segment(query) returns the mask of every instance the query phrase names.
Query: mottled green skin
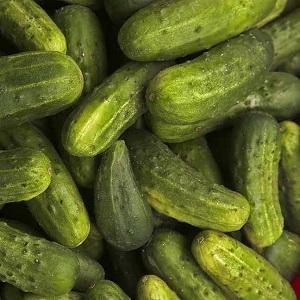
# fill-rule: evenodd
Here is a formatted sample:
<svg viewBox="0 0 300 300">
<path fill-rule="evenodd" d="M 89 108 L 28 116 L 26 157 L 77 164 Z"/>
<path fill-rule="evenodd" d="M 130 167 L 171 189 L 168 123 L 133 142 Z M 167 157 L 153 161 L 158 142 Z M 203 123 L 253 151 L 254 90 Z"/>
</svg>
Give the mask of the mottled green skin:
<svg viewBox="0 0 300 300">
<path fill-rule="evenodd" d="M 181 234 L 175 231 L 167 229 L 161 229 L 154 233 L 151 239 L 143 249 L 142 253 L 144 264 L 151 273 L 156 275 L 163 279 L 177 294 L 182 300 L 202 300 L 213 299 L 211 300 L 227 299 L 220 289 L 197 264 L 192 255 L 190 248 L 190 244 L 187 238 Z"/>
<path fill-rule="evenodd" d="M 118 41 L 122 50 L 130 59 L 140 61 L 169 60 L 207 49 L 241 33 L 252 27 L 272 10 L 275 4 L 275 0 L 265 0 L 267 1 L 253 0 L 232 1 L 224 0 L 215 0 L 213 3 L 209 0 L 167 0 L 159 0 L 147 6 L 136 13 L 124 23 L 119 32 Z"/>
<path fill-rule="evenodd" d="M 144 102 L 144 90 L 149 81 L 161 70 L 170 65 L 170 63 L 155 63 L 157 62 L 146 63 L 130 62 L 115 72 L 99 86 L 95 88 L 93 92 L 87 96 L 68 118 L 63 128 L 62 137 L 62 143 L 66 150 L 71 154 L 77 156 L 93 156 L 105 150 L 115 142 L 121 134 L 137 120 L 146 110 L 146 106 Z"/>
<path fill-rule="evenodd" d="M 296 297 L 290 285 L 278 272 L 275 268 L 262 257 L 253 250 L 234 239 L 220 232 L 211 230 L 205 230 L 198 234 L 195 238 L 192 244 L 192 252 L 196 260 L 204 271 L 229 295 L 230 299 L 258 300 L 296 300 Z"/>
<path fill-rule="evenodd" d="M 32 125 L 28 123 L 20 126 L 0 131 L 0 147 L 7 149 L 13 149 L 19 147 L 26 147 L 36 149 L 41 151 L 50 159 L 52 171 L 51 182 L 46 191 L 26 203 L 31 213 L 46 233 L 55 241 L 68 247 L 75 247 L 82 243 L 88 235 L 90 227 L 89 217 L 81 197 L 73 180 L 50 141 L 36 128 Z"/>
<path fill-rule="evenodd" d="M 31 199 L 45 191 L 51 182 L 51 166 L 50 161 L 45 154 L 40 151 L 27 148 L 19 148 L 17 149 L 0 151 L 0 203 L 1 205 L 6 203 L 27 200 Z"/>
<path fill-rule="evenodd" d="M 202 228 L 212 228 L 224 231 L 234 231 L 240 229 L 245 223 L 249 216 L 249 205 L 247 200 L 243 196 L 220 185 L 211 182 L 206 179 L 198 172 L 184 162 L 156 137 L 152 134 L 143 130 L 138 130 L 134 131 L 127 131 L 123 137 L 128 147 L 134 173 L 143 195 L 154 209 L 178 220 Z"/>
<path fill-rule="evenodd" d="M 207 179 L 215 183 L 222 184 L 222 180 L 221 173 L 215 160 L 207 144 L 205 137 L 200 137 L 200 138 L 187 141 L 186 142 L 170 144 L 169 147 L 171 150 L 190 166 L 199 172 Z"/>
<path fill-rule="evenodd" d="M 244 195 L 249 202 L 251 209 L 249 219 L 244 228 L 247 237 L 252 244 L 257 247 L 266 247 L 271 245 L 279 238 L 283 231 L 283 218 L 280 207 L 278 191 L 278 172 L 280 156 L 280 136 L 279 125 L 273 117 L 267 114 L 259 112 L 251 112 L 243 117 L 235 126 L 231 135 L 231 162 L 230 169 L 232 182 L 234 190 Z"/>
<path fill-rule="evenodd" d="M 130 300 L 130 299 L 118 285 L 113 282 L 109 280 L 101 280 L 92 288 L 88 290 L 85 294 L 85 300 Z"/>
<path fill-rule="evenodd" d="M 23 297 L 23 292 L 14 286 L 10 284 L 6 283 L 3 283 L 1 286 L 1 300 L 24 300 Z"/>
<path fill-rule="evenodd" d="M 280 63 L 278 65 L 276 69 L 277 71 L 286 72 L 294 75 L 295 76 L 300 77 L 300 51 L 293 55 L 293 56 L 286 59 Z"/>
<path fill-rule="evenodd" d="M 83 94 L 86 94 L 92 91 L 105 77 L 107 73 L 107 62 L 106 47 L 102 27 L 97 17 L 90 8 L 79 5 L 70 5 L 63 7 L 56 11 L 53 17 L 54 21 L 61 30 L 65 36 L 67 44 L 67 54 L 75 60 L 82 72 L 84 79 L 84 85 Z"/>
<path fill-rule="evenodd" d="M 0 274 L 1 281 L 10 283 L 25 292 L 30 292 L 44 296 L 54 296 L 63 294 L 68 292 L 73 288 L 78 272 L 78 262 L 76 256 L 70 250 L 63 246 L 45 239 L 32 236 L 22 232 L 9 226 L 1 220 L 0 225 L 0 237 L 2 241 L 0 248 L 1 257 Z"/>
<path fill-rule="evenodd" d="M 279 180 L 280 202 L 284 218 L 286 228 L 291 231 L 300 235 L 300 181 L 298 175 L 300 171 L 300 126 L 291 121 L 285 121 L 280 123 L 281 141 L 281 158 L 279 166 L 280 167 L 279 172 L 280 175 Z"/>
<path fill-rule="evenodd" d="M 281 18 L 279 18 L 275 21 L 267 25 L 262 30 L 271 36 L 274 46 L 274 57 L 272 65 L 273 70 L 282 60 L 287 58 L 300 51 L 300 8 L 295 10 L 289 14 Z"/>
<path fill-rule="evenodd" d="M 80 97 L 83 86 L 83 79 L 81 71 L 74 61 L 69 56 L 56 52 L 34 51 L 7 56 L 0 57 L 0 122 L 1 127 L 15 126 L 23 123 L 54 114 L 70 106 Z"/>
<path fill-rule="evenodd" d="M 122 250 L 127 251 L 139 248 L 149 240 L 153 229 L 153 220 L 151 208 L 148 202 L 142 197 L 132 170 L 128 150 L 123 140 L 118 140 L 109 149 L 105 151 L 101 160 L 95 183 L 94 211 L 96 222 L 107 242 L 116 248 Z"/>
<path fill-rule="evenodd" d="M 138 283 L 137 288 L 137 300 L 180 300 L 174 291 L 172 291 L 164 281 L 158 277 L 154 275 L 146 275 L 142 277 Z"/>
<path fill-rule="evenodd" d="M 269 247 L 265 248 L 264 256 L 279 272 L 285 279 L 291 282 L 296 276 L 300 271 L 300 238 L 299 236 L 288 231 L 284 230 L 281 236 L 274 244 Z"/>
<path fill-rule="evenodd" d="M 18 47 L 20 51 L 56 51 L 66 53 L 66 42 L 65 37 L 47 13 L 33 0 L 2 0 L 0 3 L 0 31 L 4 36 Z"/>
<path fill-rule="evenodd" d="M 28 293 L 24 294 L 22 300 L 84 300 L 84 295 L 79 293 L 73 292 L 72 291 L 70 292 L 59 296 L 51 297 L 44 297 L 37 295 Z"/>
</svg>

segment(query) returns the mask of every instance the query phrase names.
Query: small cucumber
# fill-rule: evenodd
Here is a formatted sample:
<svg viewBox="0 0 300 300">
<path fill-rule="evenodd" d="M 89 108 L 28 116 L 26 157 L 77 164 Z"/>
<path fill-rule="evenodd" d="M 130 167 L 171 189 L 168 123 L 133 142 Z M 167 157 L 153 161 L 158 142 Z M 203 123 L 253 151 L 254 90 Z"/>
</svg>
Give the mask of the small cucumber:
<svg viewBox="0 0 300 300">
<path fill-rule="evenodd" d="M 266 1 L 254 0 L 250 1 L 246 0 L 239 1 L 227 0 L 226 3 L 222 0 L 215 0 L 212 2 L 208 0 L 197 1 L 183 0 L 174 0 L 170 1 L 158 0 L 140 10 L 127 20 L 121 28 L 119 33 L 118 40 L 121 48 L 127 57 L 133 60 L 142 61 L 168 60 L 188 55 L 204 49 L 208 49 L 232 37 L 236 36 L 252 27 L 270 13 L 275 4 L 275 0 L 264 0 Z M 247 47 L 245 47 L 244 56 L 246 51 Z M 247 64 L 243 63 L 240 67 Z"/>
<path fill-rule="evenodd" d="M 22 300 L 84 300 L 84 295 L 79 293 L 73 292 L 72 291 L 70 292 L 59 296 L 49 297 L 45 297 L 34 294 L 29 293 L 25 293 L 23 296 Z"/>
<path fill-rule="evenodd" d="M 102 233 L 106 241 L 113 246 L 118 249 L 126 251 L 136 249 L 145 244 L 150 237 L 153 229 L 153 218 L 151 208 L 148 202 L 142 196 L 139 190 L 132 170 L 127 147 L 123 140 L 118 140 L 110 148 L 105 151 L 101 160 L 100 165 L 95 182 L 95 194 L 94 207 L 96 222 Z"/>
<path fill-rule="evenodd" d="M 20 51 L 56 51 L 66 53 L 66 41 L 63 34 L 44 10 L 33 0 L 2 0 L 0 3 L 0 31 L 5 37 L 11 41 L 18 47 Z M 31 67 L 28 64 L 27 67 Z"/>
<path fill-rule="evenodd" d="M 206 230 L 199 233 L 195 238 L 192 244 L 192 252 L 196 260 L 204 271 L 228 294 L 230 299 L 261 300 L 296 300 L 296 297 L 290 285 L 278 272 L 272 265 L 254 251 L 236 240 L 220 232 L 210 230 Z"/>
</svg>

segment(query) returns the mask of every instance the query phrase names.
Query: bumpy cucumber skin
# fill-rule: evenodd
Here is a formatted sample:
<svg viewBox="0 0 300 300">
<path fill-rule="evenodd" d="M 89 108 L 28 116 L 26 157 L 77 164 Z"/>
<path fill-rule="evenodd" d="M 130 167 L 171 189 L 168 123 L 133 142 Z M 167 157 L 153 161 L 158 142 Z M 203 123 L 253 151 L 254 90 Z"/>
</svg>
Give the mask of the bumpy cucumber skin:
<svg viewBox="0 0 300 300">
<path fill-rule="evenodd" d="M 85 294 L 85 300 L 100 300 L 98 299 L 105 300 L 130 300 L 130 299 L 118 285 L 113 282 L 109 280 L 101 280 L 92 288 L 88 290 Z"/>
<path fill-rule="evenodd" d="M 146 243 L 150 238 L 153 228 L 153 218 L 151 208 L 147 200 L 142 197 L 132 170 L 128 150 L 124 141 L 118 140 L 107 150 L 103 154 L 95 182 L 94 210 L 95 214 L 96 222 L 102 233 L 106 241 L 118 249 L 126 251 L 137 249 Z"/>
<path fill-rule="evenodd" d="M 51 297 L 44 297 L 37 295 L 29 293 L 25 293 L 23 296 L 22 300 L 84 300 L 84 294 L 82 294 L 74 292 L 71 291 L 71 292 L 59 296 Z"/>
<path fill-rule="evenodd" d="M 1 74 L 0 83 L 0 95 L 1 99 L 0 112 L 0 126 L 3 127 L 15 126 L 39 118 L 55 114 L 71 105 L 80 97 L 83 87 L 83 79 L 81 71 L 71 57 L 57 52 L 35 51 L 31 52 L 26 52 L 8 56 L 0 57 Z"/>
<path fill-rule="evenodd" d="M 243 196 L 220 185 L 211 182 L 206 179 L 198 172 L 189 166 L 178 157 L 164 144 L 159 139 L 149 132 L 142 130 L 127 131 L 123 136 L 128 147 L 133 170 L 140 189 L 145 197 L 153 208 L 158 211 L 176 219 L 198 227 L 218 229 L 224 231 L 234 231 L 240 229 L 245 223 L 249 216 L 249 205 L 247 200 Z"/>
<path fill-rule="evenodd" d="M 199 172 L 206 178 L 211 181 L 215 183 L 222 184 L 222 179 L 220 171 L 214 158 L 207 144 L 205 137 L 200 137 L 200 138 L 187 141 L 186 142 L 170 144 L 169 147 L 171 150 L 190 166 Z"/>
<path fill-rule="evenodd" d="M 63 128 L 62 137 L 62 144 L 69 153 L 76 156 L 93 156 L 105 150 L 117 140 L 119 136 L 137 120 L 146 110 L 146 106 L 144 102 L 144 88 L 148 83 L 158 72 L 172 64 L 168 63 L 155 63 L 157 62 L 146 63 L 130 62 L 118 70 L 111 76 L 104 81 L 101 85 L 95 88 L 93 92 L 84 99 L 81 105 L 73 111 L 67 120 Z"/>
<path fill-rule="evenodd" d="M 290 285 L 278 272 L 275 268 L 253 250 L 234 239 L 220 232 L 209 230 L 205 230 L 198 234 L 195 238 L 192 244 L 192 252 L 196 260 L 204 271 L 229 295 L 230 299 L 238 299 L 253 300 L 257 299 L 264 300 L 296 300 L 296 297 Z"/>
<path fill-rule="evenodd" d="M 26 201 L 27 206 L 34 217 L 48 235 L 55 241 L 70 248 L 75 247 L 82 243 L 87 236 L 90 228 L 90 224 L 88 215 L 82 199 L 73 180 L 50 141 L 36 128 L 32 125 L 28 123 L 20 126 L 0 131 L 0 147 L 7 149 L 13 149 L 19 147 L 26 147 L 36 149 L 41 151 L 51 160 L 52 173 L 51 182 L 47 190 L 30 201 Z"/>
<path fill-rule="evenodd" d="M 285 121 L 280 123 L 281 141 L 281 158 L 279 166 L 279 192 L 280 202 L 284 218 L 286 228 L 295 233 L 300 234 L 300 183 L 298 175 L 300 171 L 300 126 L 291 121 Z"/>
<path fill-rule="evenodd" d="M 280 156 L 280 138 L 279 125 L 273 117 L 267 114 L 259 112 L 251 112 L 242 119 L 234 128 L 231 137 L 232 142 L 231 161 L 230 170 L 234 189 L 246 197 L 249 202 L 251 208 L 249 220 L 244 227 L 245 233 L 251 244 L 257 247 L 263 247 L 270 246 L 279 238 L 283 231 L 283 217 L 281 211 L 278 192 L 278 172 Z"/>
<path fill-rule="evenodd" d="M 146 275 L 142 277 L 138 283 L 137 288 L 137 300 L 180 300 L 174 291 L 172 291 L 164 281 L 158 277 L 154 275 Z"/>
<path fill-rule="evenodd" d="M 273 46 L 270 37 L 266 34 L 258 30 L 252 30 L 249 32 L 241 35 L 213 48 L 207 52 L 192 60 L 181 64 L 170 67 L 162 71 L 150 81 L 146 93 L 146 103 L 150 113 L 166 122 L 173 124 L 186 124 L 197 123 L 217 116 L 232 108 L 236 102 L 245 98 L 262 83 L 267 73 L 267 69 L 271 64 L 273 56 Z"/>
<path fill-rule="evenodd" d="M 63 34 L 45 11 L 33 0 L 2 0 L 0 3 L 0 32 L 10 40 L 22 51 L 54 51 L 66 53 L 66 41 Z"/>
<path fill-rule="evenodd" d="M 79 5 L 68 5 L 56 11 L 53 18 L 56 23 L 66 37 L 67 45 L 67 54 L 74 59 L 80 68 L 84 77 L 84 85 L 83 94 L 87 94 L 105 78 L 107 71 L 107 61 L 106 48 L 103 31 L 100 23 L 96 15 L 89 8 Z"/>
<path fill-rule="evenodd" d="M 140 61 L 168 60 L 184 56 L 209 48 L 241 33 L 252 27 L 272 10 L 275 4 L 274 0 L 270 0 L 262 2 L 258 0 L 250 1 L 245 0 L 241 1 L 232 1 L 216 0 L 212 3 L 210 0 L 198 1 L 183 0 L 165 1 L 161 0 L 153 3 L 147 6 L 136 13 L 124 23 L 119 32 L 118 38 L 119 44 L 122 50 L 130 59 Z"/>
<path fill-rule="evenodd" d="M 54 296 L 63 294 L 68 292 L 73 288 L 78 272 L 78 262 L 76 256 L 68 249 L 56 243 L 40 238 L 29 235 L 11 227 L 1 220 L 0 225 L 0 234 L 2 242 L 0 248 L 1 258 L 0 275 L 1 281 L 10 283 L 25 292 L 30 292 L 45 296 Z"/>
<path fill-rule="evenodd" d="M 177 294 L 182 300 L 198 300 L 211 299 L 215 300 L 220 299 L 226 299 L 226 297 L 217 285 L 209 278 L 207 274 L 203 272 L 194 259 L 190 250 L 190 244 L 187 238 L 181 234 L 175 231 L 167 229 L 160 229 L 154 233 L 151 239 L 143 249 L 142 253 L 144 264 L 151 273 L 156 275 L 163 279 Z"/>
<path fill-rule="evenodd" d="M 23 296 L 23 292 L 14 286 L 10 284 L 7 283 L 3 283 L 1 286 L 1 300 L 24 300 Z"/>
</svg>

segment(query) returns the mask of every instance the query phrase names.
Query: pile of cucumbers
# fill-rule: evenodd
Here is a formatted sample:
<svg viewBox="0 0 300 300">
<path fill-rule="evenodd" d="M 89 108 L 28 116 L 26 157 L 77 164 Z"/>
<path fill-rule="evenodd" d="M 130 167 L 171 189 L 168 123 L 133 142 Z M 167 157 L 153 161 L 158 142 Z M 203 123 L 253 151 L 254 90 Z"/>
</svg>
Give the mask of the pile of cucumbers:
<svg viewBox="0 0 300 300">
<path fill-rule="evenodd" d="M 0 294 L 2 300 L 222 300 L 228 299 L 261 300 L 297 300 L 296 283 L 300 270 L 300 0 L 0 0 Z"/>
</svg>

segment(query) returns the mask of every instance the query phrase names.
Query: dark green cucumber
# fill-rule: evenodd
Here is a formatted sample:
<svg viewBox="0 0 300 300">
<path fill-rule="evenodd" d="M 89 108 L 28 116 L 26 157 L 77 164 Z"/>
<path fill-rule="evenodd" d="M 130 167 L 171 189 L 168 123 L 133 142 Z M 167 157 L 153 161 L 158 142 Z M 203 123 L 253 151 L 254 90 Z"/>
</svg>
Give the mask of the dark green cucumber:
<svg viewBox="0 0 300 300">
<path fill-rule="evenodd" d="M 123 136 L 128 147 L 134 173 L 143 195 L 154 209 L 176 219 L 198 227 L 218 229 L 224 231 L 234 231 L 240 229 L 245 223 L 249 216 L 249 205 L 247 200 L 243 196 L 220 185 L 210 182 L 198 172 L 184 162 L 178 157 L 164 144 L 159 139 L 149 132 L 142 130 L 128 131 Z"/>
<path fill-rule="evenodd" d="M 300 238 L 299 236 L 288 231 L 284 230 L 280 238 L 271 246 L 266 248 L 264 252 L 264 256 L 279 272 L 285 279 L 291 282 L 296 276 L 300 271 Z"/>
<path fill-rule="evenodd" d="M 187 141 L 186 142 L 170 144 L 169 147 L 171 150 L 190 166 L 199 172 L 206 178 L 211 181 L 215 183 L 222 184 L 222 179 L 220 171 L 216 163 L 204 137 L 196 139 Z"/>
<path fill-rule="evenodd" d="M 97 17 L 90 8 L 79 5 L 68 5 L 57 10 L 54 15 L 54 20 L 65 36 L 67 44 L 67 54 L 75 60 L 80 68 L 84 77 L 84 86 L 83 93 L 86 94 L 92 91 L 94 87 L 98 85 L 105 78 L 107 71 L 107 60 L 106 49 L 102 27 Z"/>
<path fill-rule="evenodd" d="M 146 106 L 143 99 L 144 95 L 144 89 L 150 80 L 161 70 L 170 65 L 170 63 L 146 63 L 130 62 L 118 70 L 111 76 L 107 79 L 83 100 L 82 104 L 74 110 L 65 123 L 62 134 L 62 143 L 66 150 L 71 154 L 77 156 L 93 156 L 105 150 L 117 140 L 119 136 L 139 118 L 146 110 Z"/>
<path fill-rule="evenodd" d="M 0 3 L 0 31 L 5 37 L 11 41 L 18 47 L 20 51 L 56 51 L 66 53 L 66 41 L 63 34 L 44 10 L 33 0 L 2 0 Z"/>
<path fill-rule="evenodd" d="M 276 69 L 277 71 L 286 72 L 294 75 L 295 76 L 300 77 L 300 51 L 278 64 Z"/>
<path fill-rule="evenodd" d="M 118 40 L 121 48 L 127 57 L 133 60 L 142 61 L 169 60 L 207 49 L 241 33 L 252 27 L 270 13 L 275 4 L 275 0 L 269 0 L 262 2 L 258 0 L 251 1 L 229 1 L 215 0 L 213 3 L 208 0 L 201 1 L 179 0 L 167 1 L 159 0 L 143 8 L 136 13 L 124 23 L 119 32 Z"/>
<path fill-rule="evenodd" d="M 23 292 L 14 286 L 10 284 L 6 283 L 3 283 L 1 287 L 1 300 L 24 300 L 23 297 Z"/>
<path fill-rule="evenodd" d="M 295 122 L 289 121 L 280 122 L 281 142 L 281 158 L 279 166 L 280 167 L 279 175 L 280 173 L 279 182 L 279 190 L 280 202 L 284 218 L 285 225 L 287 229 L 295 233 L 300 234 L 300 181 L 298 175 L 300 171 L 300 127 Z"/>
<path fill-rule="evenodd" d="M 164 281 L 158 277 L 154 275 L 144 275 L 140 280 L 137 287 L 137 300 L 162 300 L 160 299 L 169 300 L 180 300 L 174 291 L 172 291 Z"/>
<path fill-rule="evenodd" d="M 220 289 L 197 264 L 192 255 L 190 248 L 190 244 L 187 238 L 183 235 L 175 231 L 167 229 L 161 229 L 154 233 L 151 239 L 143 249 L 143 260 L 145 265 L 149 271 L 163 279 L 177 294 L 182 300 L 208 300 L 227 299 Z"/>
<path fill-rule="evenodd" d="M 68 4 L 79 5 L 86 6 L 92 9 L 93 10 L 100 10 L 104 8 L 104 0 L 60 0 Z"/>
<path fill-rule="evenodd" d="M 261 300 L 296 300 L 296 297 L 290 285 L 278 272 L 272 265 L 254 251 L 236 240 L 220 232 L 211 230 L 205 230 L 198 234 L 195 238 L 192 244 L 192 252 L 196 260 L 204 271 L 228 294 L 230 299 Z"/>
<path fill-rule="evenodd" d="M 118 285 L 113 282 L 109 280 L 101 280 L 92 288 L 88 290 L 85 294 L 85 300 L 130 300 L 130 299 Z"/>
<path fill-rule="evenodd" d="M 81 71 L 74 61 L 68 56 L 57 52 L 39 51 L 31 51 L 8 56 L 0 57 L 0 70 L 1 74 L 0 83 L 0 126 L 5 127 L 18 125 L 33 120 L 57 113 L 71 105 L 78 99 L 81 94 L 83 86 L 83 80 Z"/>
<path fill-rule="evenodd" d="M 110 148 L 105 151 L 101 160 L 100 165 L 95 182 L 95 192 L 94 209 L 96 222 L 102 233 L 106 241 L 113 246 L 118 249 L 126 251 L 136 249 L 145 244 L 150 237 L 153 229 L 153 218 L 151 208 L 148 202 L 142 196 L 139 190 L 132 170 L 127 147 L 123 140 L 118 140 Z"/>
<path fill-rule="evenodd" d="M 54 240 L 68 247 L 76 247 L 84 241 L 88 234 L 90 227 L 89 217 L 81 197 L 73 180 L 50 141 L 36 128 L 30 124 L 23 124 L 23 125 L 5 130 L 0 131 L 0 147 L 7 149 L 13 149 L 19 147 L 27 147 L 40 150 L 50 159 L 53 172 L 50 185 L 46 191 L 33 199 L 26 202 L 31 213 L 47 234 Z"/>
<path fill-rule="evenodd" d="M 2 282 L 7 282 L 15 286 L 25 292 L 30 292 L 44 296 L 57 296 L 68 292 L 73 288 L 78 272 L 78 262 L 75 254 L 65 247 L 53 242 L 40 238 L 32 236 L 15 229 L 1 221 L 0 224 L 0 237 L 2 242 L 0 246 L 1 259 L 0 272 L 0 277 Z"/>
<path fill-rule="evenodd" d="M 58 296 L 52 297 L 43 297 L 35 294 L 27 293 L 24 294 L 22 300 L 84 300 L 84 294 L 82 294 L 74 292 L 71 291 L 71 292 Z"/>
<path fill-rule="evenodd" d="M 11 202 L 16 202 L 25 200 L 29 200 L 39 195 L 47 189 L 51 181 L 51 166 L 50 161 L 47 156 L 40 151 L 27 148 L 19 148 L 17 149 L 0 151 L 0 204 L 3 204 Z"/>
</svg>

